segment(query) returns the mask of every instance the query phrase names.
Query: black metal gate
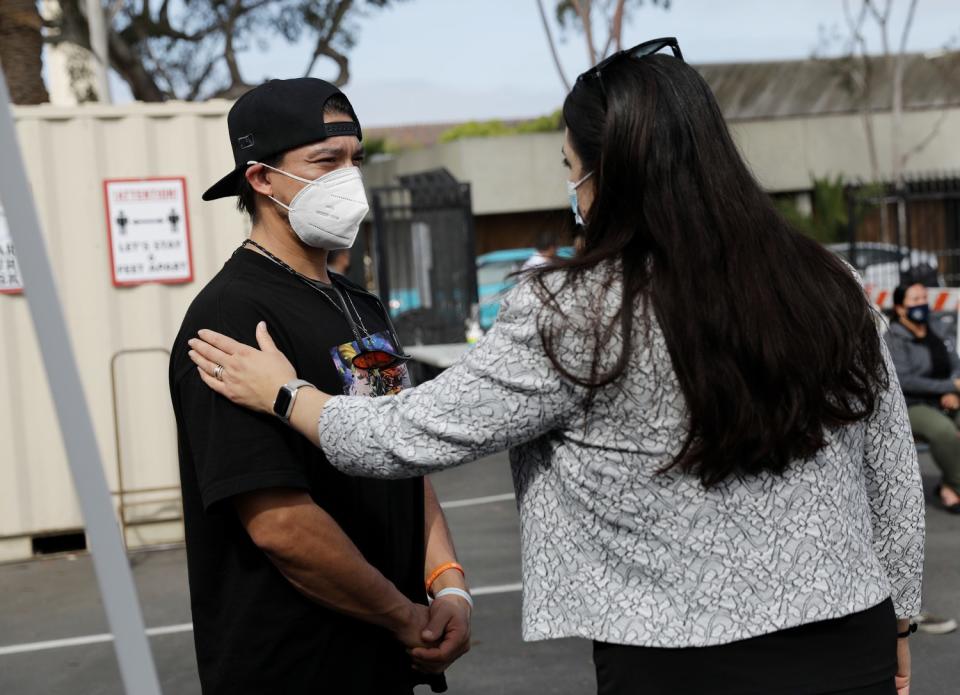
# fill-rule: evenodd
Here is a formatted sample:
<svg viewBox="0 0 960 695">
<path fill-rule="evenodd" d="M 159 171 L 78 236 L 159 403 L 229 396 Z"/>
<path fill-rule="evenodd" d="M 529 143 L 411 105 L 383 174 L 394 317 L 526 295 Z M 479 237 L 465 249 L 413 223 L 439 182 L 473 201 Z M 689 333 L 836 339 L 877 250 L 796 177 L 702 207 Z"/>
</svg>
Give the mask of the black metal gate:
<svg viewBox="0 0 960 695">
<path fill-rule="evenodd" d="M 443 344 L 464 342 L 467 321 L 475 310 L 477 301 L 476 244 L 469 184 L 458 182 L 446 168 L 398 177 L 399 185 L 372 189 L 374 219 L 372 253 L 375 266 L 378 293 L 388 304 L 401 339 L 405 344 Z"/>
<path fill-rule="evenodd" d="M 960 286 L 960 176 L 933 176 L 908 180 L 900 189 L 892 185 L 853 186 L 848 189 L 849 237 L 842 252 L 862 273 L 866 284 L 890 289 L 903 282 L 918 282 L 931 286 Z"/>
</svg>

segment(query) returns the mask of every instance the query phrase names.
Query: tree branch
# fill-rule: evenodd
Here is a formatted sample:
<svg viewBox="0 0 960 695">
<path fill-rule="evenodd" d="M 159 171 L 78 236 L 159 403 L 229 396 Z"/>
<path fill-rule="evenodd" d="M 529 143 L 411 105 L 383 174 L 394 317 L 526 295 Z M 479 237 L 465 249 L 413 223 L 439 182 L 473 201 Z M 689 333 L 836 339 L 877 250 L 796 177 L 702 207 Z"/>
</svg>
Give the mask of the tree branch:
<svg viewBox="0 0 960 695">
<path fill-rule="evenodd" d="M 233 4 L 230 8 L 223 24 L 225 38 L 224 53 L 224 58 L 227 65 L 230 78 L 230 84 L 227 90 L 232 90 L 245 84 L 241 75 L 238 63 L 236 58 L 234 44 L 234 31 L 237 19 L 241 13 L 237 12 L 242 5 L 242 0 L 234 0 Z"/>
<path fill-rule="evenodd" d="M 918 4 L 918 0 L 911 0 L 907 16 L 901 38 L 899 51 L 901 55 L 905 53 L 908 37 L 914 20 L 916 9 Z"/>
<path fill-rule="evenodd" d="M 895 66 L 894 83 L 895 115 L 898 119 L 902 118 L 902 85 L 905 66 L 905 54 L 908 38 L 913 22 L 919 0 L 911 0 L 901 37 Z M 900 175 L 907 163 L 911 157 L 926 148 L 933 139 L 939 134 L 946 113 L 945 109 L 929 134 L 915 147 L 899 156 L 895 171 Z M 899 154 L 899 136 L 895 149 L 895 154 Z M 899 129 L 900 123 L 895 123 Z"/>
<path fill-rule="evenodd" d="M 614 45 L 614 50 L 618 51 L 622 50 L 622 34 L 624 14 L 625 4 L 625 0 L 617 0 L 617 5 L 615 10 L 611 27 L 611 37 L 615 38 Z"/>
<path fill-rule="evenodd" d="M 598 57 L 602 60 L 612 54 L 612 49 L 618 52 L 621 48 L 621 38 L 624 7 L 624 0 L 616 0 L 616 4 L 613 12 L 610 17 L 607 27 L 607 39 L 602 53 Z M 605 5 L 604 10 L 609 9 L 609 5 Z"/>
<path fill-rule="evenodd" d="M 315 47 L 306 71 L 304 75 L 309 76 L 320 56 L 330 57 L 338 65 L 339 74 L 335 83 L 338 87 L 346 84 L 349 78 L 348 61 L 346 57 L 331 47 L 333 39 L 340 30 L 343 21 L 352 5 L 352 0 L 342 0 L 333 8 L 326 33 L 318 33 L 317 43 Z"/>
<path fill-rule="evenodd" d="M 108 41 L 110 64 L 124 79 L 130 87 L 134 98 L 141 101 L 152 102 L 165 101 L 166 95 L 157 85 L 154 79 L 145 68 L 139 55 L 134 54 L 129 45 L 123 41 L 115 31 L 108 31 Z"/>
<path fill-rule="evenodd" d="M 944 123 L 949 114 L 949 109 L 943 109 L 927 136 L 922 139 L 919 143 L 903 154 L 901 161 L 901 168 L 905 168 L 909 160 L 914 156 L 922 152 L 941 132 Z"/>
<path fill-rule="evenodd" d="M 203 84 L 211 74 L 217 61 L 210 60 L 200 75 L 195 79 L 191 81 L 190 88 L 186 98 L 187 101 L 194 101 L 199 97 Z"/>
<path fill-rule="evenodd" d="M 905 49 L 908 37 L 913 21 L 918 0 L 911 0 L 904 28 L 902 32 L 898 50 L 892 63 L 891 77 L 892 81 L 892 112 L 893 140 L 892 144 L 893 168 L 893 176 L 898 186 L 903 184 L 903 166 L 905 162 L 905 156 L 900 153 L 902 141 L 903 81 L 905 66 Z M 886 51 L 886 32 L 887 26 L 884 22 L 883 29 Z M 887 12 L 885 14 L 885 21 L 889 14 L 889 4 L 891 0 L 888 0 Z M 888 65 L 890 60 L 888 55 Z"/>
<path fill-rule="evenodd" d="M 106 14 L 106 18 L 108 26 L 109 27 L 114 19 L 118 14 L 123 7 L 124 0 L 114 0 L 113 4 L 110 7 Z"/>
<path fill-rule="evenodd" d="M 565 74 L 557 51 L 552 32 L 543 7 L 543 0 L 535 0 L 537 5 L 553 61 L 559 76 L 564 87 L 567 93 L 571 91 L 571 86 Z"/>
<path fill-rule="evenodd" d="M 347 57 L 336 50 L 332 46 L 326 45 L 319 48 L 319 55 L 327 57 L 334 61 L 338 67 L 338 75 L 332 82 L 335 86 L 340 87 L 344 86 L 349 80 L 349 65 Z"/>
<path fill-rule="evenodd" d="M 585 34 L 587 46 L 589 65 L 592 66 L 598 62 L 593 37 L 591 17 L 592 4 L 592 0 L 570 0 L 581 21 Z"/>
<path fill-rule="evenodd" d="M 880 177 L 880 168 L 873 120 L 872 99 L 872 65 L 870 61 L 866 39 L 863 33 L 863 26 L 868 12 L 873 11 L 868 0 L 863 0 L 856 19 L 851 12 L 848 0 L 844 0 L 843 5 L 845 18 L 851 35 L 850 42 L 848 47 L 851 67 L 847 75 L 854 87 L 853 97 L 859 104 L 861 116 L 863 122 L 872 179 L 876 182 Z M 860 68 L 858 73 L 856 66 L 859 62 Z"/>
</svg>

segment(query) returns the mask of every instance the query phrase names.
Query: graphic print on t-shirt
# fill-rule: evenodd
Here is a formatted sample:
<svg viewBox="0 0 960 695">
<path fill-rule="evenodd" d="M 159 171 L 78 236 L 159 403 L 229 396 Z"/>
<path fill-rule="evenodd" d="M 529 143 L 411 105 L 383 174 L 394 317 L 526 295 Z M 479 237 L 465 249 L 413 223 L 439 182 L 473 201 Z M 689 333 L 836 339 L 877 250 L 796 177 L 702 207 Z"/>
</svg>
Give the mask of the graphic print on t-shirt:
<svg viewBox="0 0 960 695">
<path fill-rule="evenodd" d="M 361 369 L 353 364 L 353 360 L 360 350 L 359 342 L 353 341 L 330 349 L 331 356 L 343 383 L 343 391 L 345 395 L 374 397 L 388 395 L 394 395 L 411 386 L 411 382 L 406 364 L 402 362 L 386 369 Z M 361 338 L 364 350 L 381 350 L 397 354 L 398 350 L 391 340 L 389 333 L 385 331 Z"/>
</svg>

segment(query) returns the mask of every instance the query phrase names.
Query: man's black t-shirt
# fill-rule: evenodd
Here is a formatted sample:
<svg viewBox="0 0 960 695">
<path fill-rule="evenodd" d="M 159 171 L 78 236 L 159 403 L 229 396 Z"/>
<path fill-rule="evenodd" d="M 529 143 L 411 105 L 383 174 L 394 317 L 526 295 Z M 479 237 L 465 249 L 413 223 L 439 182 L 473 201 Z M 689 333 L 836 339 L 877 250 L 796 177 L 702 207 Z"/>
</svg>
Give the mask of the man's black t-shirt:
<svg viewBox="0 0 960 695">
<path fill-rule="evenodd" d="M 425 604 L 423 479 L 383 481 L 347 477 L 334 469 L 319 450 L 276 418 L 237 407 L 203 385 L 189 356 L 186 342 L 202 328 L 213 329 L 254 346 L 256 323 L 265 320 L 276 343 L 292 362 L 299 376 L 328 393 L 383 394 L 395 392 L 409 383 L 405 367 L 369 374 L 351 365 L 358 344 L 331 290 L 313 288 L 255 251 L 240 249 L 196 298 L 187 313 L 171 357 L 170 386 L 177 424 L 190 589 L 198 667 L 204 694 L 377 694 L 410 693 L 415 683 L 428 682 L 443 689 L 443 677 L 426 677 L 413 670 L 403 647 L 385 630 L 323 608 L 300 594 L 252 541 L 241 524 L 231 500 L 232 496 L 268 488 L 302 489 L 338 523 L 368 560 L 412 600 Z M 371 336 L 362 340 L 382 345 L 395 343 L 379 301 L 340 278 L 335 282 Z"/>
</svg>

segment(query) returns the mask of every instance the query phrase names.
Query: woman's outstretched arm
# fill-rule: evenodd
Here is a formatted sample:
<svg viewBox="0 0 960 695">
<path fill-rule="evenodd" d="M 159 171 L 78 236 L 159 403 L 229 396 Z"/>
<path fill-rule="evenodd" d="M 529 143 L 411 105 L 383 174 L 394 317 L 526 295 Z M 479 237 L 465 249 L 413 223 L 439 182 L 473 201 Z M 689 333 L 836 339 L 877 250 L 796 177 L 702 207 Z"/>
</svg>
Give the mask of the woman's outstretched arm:
<svg viewBox="0 0 960 695">
<path fill-rule="evenodd" d="M 585 391 L 562 377 L 545 354 L 538 327 L 541 304 L 530 282 L 523 282 L 504 300 L 499 318 L 489 333 L 455 365 L 425 384 L 391 397 L 368 399 L 337 397 L 330 400 L 322 410 L 317 431 L 320 445 L 334 466 L 351 475 L 386 478 L 419 476 L 461 464 L 537 439 L 546 433 L 564 428 L 578 413 L 586 417 L 582 405 Z M 575 362 L 584 356 L 579 350 L 574 354 L 562 353 L 565 362 Z M 566 341 L 557 340 L 566 349 Z"/>
<path fill-rule="evenodd" d="M 414 477 L 467 462 L 534 439 L 562 424 L 575 412 L 581 412 L 582 390 L 561 377 L 543 352 L 537 321 L 540 304 L 528 282 L 520 285 L 505 301 L 498 321 L 485 338 L 459 362 L 428 383 L 393 396 L 379 398 L 330 396 L 312 389 L 301 389 L 292 413 L 291 425 L 321 447 L 335 467 L 351 474 L 372 477 Z M 268 413 L 279 386 L 296 377 L 294 371 L 261 326 L 257 332 L 262 351 L 228 343 L 226 338 L 202 331 L 203 341 L 192 343 L 194 357 L 208 386 L 234 401 Z M 212 377 L 217 364 L 224 365 L 223 381 Z"/>
</svg>

